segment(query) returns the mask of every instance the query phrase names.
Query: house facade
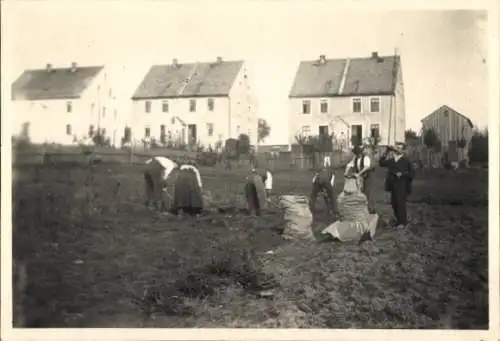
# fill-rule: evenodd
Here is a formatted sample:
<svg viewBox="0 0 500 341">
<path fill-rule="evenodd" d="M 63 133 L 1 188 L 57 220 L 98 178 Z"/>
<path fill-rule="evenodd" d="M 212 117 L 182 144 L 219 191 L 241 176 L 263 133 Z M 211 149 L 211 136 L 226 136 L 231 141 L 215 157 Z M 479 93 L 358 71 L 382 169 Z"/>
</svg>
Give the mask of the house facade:
<svg viewBox="0 0 500 341">
<path fill-rule="evenodd" d="M 443 105 L 421 120 L 422 126 L 422 137 L 423 139 L 425 130 L 432 129 L 436 134 L 441 144 L 442 149 L 446 156 L 451 161 L 459 161 L 468 159 L 468 154 L 467 152 L 474 132 L 473 129 L 474 127 L 472 121 L 468 118 L 447 105 Z M 460 148 L 460 142 L 462 139 L 464 143 L 463 148 Z"/>
<path fill-rule="evenodd" d="M 181 64 L 175 58 L 171 65 L 158 65 L 152 66 L 137 89 L 132 98 L 133 106 L 133 113 L 132 134 L 135 141 L 140 141 L 146 139 L 154 139 L 161 144 L 166 143 L 181 143 L 191 145 L 196 144 L 214 148 L 219 143 L 223 143 L 228 138 L 237 138 L 241 133 L 249 135 L 251 143 L 256 143 L 258 122 L 255 105 L 251 95 L 247 72 L 243 61 L 224 61 L 219 56 L 215 62 L 193 63 Z"/>
<path fill-rule="evenodd" d="M 404 87 L 401 69 L 401 61 L 399 56 L 381 57 L 374 51 L 371 57 L 364 58 L 328 59 L 322 54 L 318 60 L 301 62 L 297 71 L 293 85 L 289 94 L 289 143 L 293 145 L 299 136 L 316 136 L 320 134 L 333 134 L 335 141 L 340 148 L 351 148 L 353 141 L 358 141 L 370 137 L 378 137 L 380 145 L 392 144 L 397 141 L 404 141 L 405 121 Z"/>
<path fill-rule="evenodd" d="M 14 136 L 21 136 L 28 137 L 33 143 L 54 143 L 66 145 L 76 144 L 98 131 L 110 139 L 111 144 L 118 145 L 122 131 L 119 126 L 123 123 L 118 114 L 115 95 L 112 88 L 110 80 L 104 66 L 81 66 L 73 63 L 68 67 L 54 68 L 48 63 L 44 69 L 25 70 L 12 85 L 12 97 L 13 111 L 12 132 Z"/>
</svg>

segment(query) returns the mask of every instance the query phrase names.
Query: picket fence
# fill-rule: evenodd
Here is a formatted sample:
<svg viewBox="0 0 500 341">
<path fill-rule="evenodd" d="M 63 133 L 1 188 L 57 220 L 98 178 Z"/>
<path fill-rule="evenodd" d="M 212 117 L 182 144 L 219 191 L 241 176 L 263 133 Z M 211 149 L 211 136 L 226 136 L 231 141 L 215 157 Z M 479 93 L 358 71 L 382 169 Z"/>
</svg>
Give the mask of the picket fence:
<svg viewBox="0 0 500 341">
<path fill-rule="evenodd" d="M 177 150 L 164 148 L 146 149 L 142 148 L 120 149 L 101 147 L 75 147 L 31 146 L 13 149 L 12 159 L 14 166 L 33 165 L 68 164 L 68 163 L 85 164 L 92 162 L 131 164 L 140 164 L 154 156 L 164 156 L 179 161 L 196 160 L 199 153 L 191 151 Z M 259 167 L 270 167 L 274 169 L 308 169 L 315 168 L 323 164 L 324 156 L 329 156 L 331 166 L 342 166 L 350 159 L 350 155 L 342 152 L 320 153 L 309 155 L 287 152 L 281 153 L 261 153 L 256 155 L 254 159 Z M 237 168 L 249 168 L 253 163 L 249 157 L 242 157 L 238 160 L 225 160 L 219 155 L 217 162 L 221 167 L 226 167 Z"/>
</svg>

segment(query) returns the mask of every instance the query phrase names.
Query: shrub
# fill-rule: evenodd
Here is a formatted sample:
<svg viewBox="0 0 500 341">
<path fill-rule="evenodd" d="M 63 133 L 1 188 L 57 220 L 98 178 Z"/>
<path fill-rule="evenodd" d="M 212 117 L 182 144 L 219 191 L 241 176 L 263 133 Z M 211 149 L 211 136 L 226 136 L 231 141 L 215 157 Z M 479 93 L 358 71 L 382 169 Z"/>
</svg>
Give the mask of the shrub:
<svg viewBox="0 0 500 341">
<path fill-rule="evenodd" d="M 468 155 L 469 153 L 469 158 L 471 163 L 488 163 L 488 148 L 489 150 L 488 141 L 488 131 L 486 130 L 482 132 L 476 130 L 473 135 L 471 140 Z"/>
<path fill-rule="evenodd" d="M 238 153 L 239 155 L 246 154 L 249 152 L 250 148 L 250 140 L 248 135 L 244 134 L 240 134 L 238 138 Z"/>
</svg>

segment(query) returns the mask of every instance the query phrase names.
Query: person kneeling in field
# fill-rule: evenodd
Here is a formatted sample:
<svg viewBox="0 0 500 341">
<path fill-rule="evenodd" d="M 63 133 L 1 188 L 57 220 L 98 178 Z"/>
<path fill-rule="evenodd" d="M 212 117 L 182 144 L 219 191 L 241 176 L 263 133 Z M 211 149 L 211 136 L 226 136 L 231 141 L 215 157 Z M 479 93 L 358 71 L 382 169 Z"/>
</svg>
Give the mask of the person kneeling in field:
<svg viewBox="0 0 500 341">
<path fill-rule="evenodd" d="M 312 190 L 310 200 L 310 209 L 313 213 L 316 205 L 317 196 L 321 193 L 323 196 L 327 205 L 329 211 L 336 215 L 337 213 L 336 202 L 334 196 L 334 184 L 335 178 L 333 170 L 329 166 L 325 165 L 322 169 L 315 173 L 312 182 Z"/>
<path fill-rule="evenodd" d="M 149 207 L 153 203 L 158 210 L 163 208 L 162 192 L 166 184 L 166 181 L 169 176 L 178 166 L 178 164 L 169 158 L 157 156 L 149 159 L 145 162 L 146 166 L 144 171 L 144 175 L 147 199 L 145 205 Z"/>
<path fill-rule="evenodd" d="M 261 170 L 252 169 L 251 174 L 246 177 L 245 190 L 245 196 L 247 203 L 248 209 L 250 214 L 261 215 L 261 209 L 265 209 L 271 193 L 273 184 L 272 174 L 269 169 Z"/>
<path fill-rule="evenodd" d="M 201 177 L 199 171 L 194 162 L 189 162 L 180 166 L 175 184 L 173 202 L 171 209 L 172 213 L 177 214 L 180 212 L 191 215 L 196 215 L 201 213 L 203 209 L 203 194 L 202 189 L 203 187 Z"/>
<path fill-rule="evenodd" d="M 373 241 L 378 221 L 378 214 L 369 214 L 368 207 L 368 201 L 365 195 L 361 192 L 359 179 L 356 176 L 352 168 L 346 171 L 343 191 L 337 196 L 337 206 L 340 219 L 326 227 L 321 233 L 328 234 L 337 239 L 343 242 L 353 241 L 362 242 L 364 236 L 369 235 Z"/>
</svg>

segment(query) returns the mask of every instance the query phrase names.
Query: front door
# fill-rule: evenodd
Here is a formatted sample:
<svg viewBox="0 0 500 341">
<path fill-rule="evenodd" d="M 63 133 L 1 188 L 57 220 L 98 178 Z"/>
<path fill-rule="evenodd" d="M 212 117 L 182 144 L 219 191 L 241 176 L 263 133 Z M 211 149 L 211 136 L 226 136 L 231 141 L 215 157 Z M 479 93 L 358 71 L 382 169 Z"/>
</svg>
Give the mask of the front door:
<svg viewBox="0 0 500 341">
<path fill-rule="evenodd" d="M 195 146 L 197 143 L 197 129 L 196 124 L 189 124 L 188 127 L 188 145 L 191 146 Z"/>
<path fill-rule="evenodd" d="M 322 136 L 328 136 L 329 134 L 329 129 L 328 125 L 320 125 L 319 128 L 319 135 Z"/>
<path fill-rule="evenodd" d="M 361 145 L 362 139 L 362 125 L 352 125 L 351 128 L 351 142 L 353 146 L 357 145 Z"/>
</svg>

